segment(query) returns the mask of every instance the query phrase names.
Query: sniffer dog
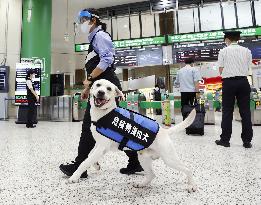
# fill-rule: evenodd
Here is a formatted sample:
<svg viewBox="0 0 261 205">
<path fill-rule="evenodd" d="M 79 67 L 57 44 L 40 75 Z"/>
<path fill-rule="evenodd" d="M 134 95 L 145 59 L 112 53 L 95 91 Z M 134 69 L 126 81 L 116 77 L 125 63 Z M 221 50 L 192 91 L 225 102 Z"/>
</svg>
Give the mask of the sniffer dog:
<svg viewBox="0 0 261 205">
<path fill-rule="evenodd" d="M 186 120 L 169 129 L 165 129 L 160 127 L 156 137 L 154 141 L 150 147 L 138 152 L 138 157 L 145 174 L 145 178 L 143 182 L 134 185 L 134 187 L 139 188 L 143 187 L 149 184 L 155 177 L 152 166 L 152 161 L 159 158 L 163 160 L 165 164 L 180 171 L 185 173 L 187 177 L 188 183 L 188 191 L 192 192 L 196 191 L 197 187 L 193 179 L 192 173 L 179 159 L 175 151 L 175 147 L 171 139 L 171 135 L 178 132 L 183 130 L 192 124 L 195 118 L 196 112 L 194 109 L 186 119 Z M 113 84 L 106 80 L 102 79 L 95 82 L 92 86 L 90 92 L 90 98 L 91 108 L 90 112 L 92 121 L 95 122 L 104 116 L 117 107 L 115 97 L 123 96 L 122 92 Z M 83 162 L 81 164 L 72 176 L 68 179 L 68 183 L 73 183 L 78 182 L 82 173 L 87 170 L 90 166 L 95 165 L 97 168 L 97 163 L 101 158 L 106 153 L 110 151 L 118 151 L 119 143 L 113 141 L 103 136 L 96 131 L 96 126 L 92 123 L 91 130 L 94 138 L 96 142 L 96 144 L 86 160 Z"/>
</svg>

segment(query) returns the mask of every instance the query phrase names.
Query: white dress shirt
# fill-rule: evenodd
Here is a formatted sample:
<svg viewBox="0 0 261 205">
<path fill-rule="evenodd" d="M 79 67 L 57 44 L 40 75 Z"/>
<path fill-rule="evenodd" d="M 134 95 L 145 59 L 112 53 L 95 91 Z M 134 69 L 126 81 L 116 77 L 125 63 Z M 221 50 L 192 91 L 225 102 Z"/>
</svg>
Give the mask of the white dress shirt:
<svg viewBox="0 0 261 205">
<path fill-rule="evenodd" d="M 218 63 L 219 67 L 223 68 L 223 70 L 222 75 L 221 73 L 222 78 L 228 78 L 238 76 L 248 76 L 251 71 L 252 60 L 252 56 L 251 51 L 247 48 L 241 46 L 236 43 L 232 43 L 232 44 L 225 48 L 220 51 L 219 54 L 218 59 Z"/>
<path fill-rule="evenodd" d="M 26 82 L 27 86 L 29 89 L 33 89 L 32 82 L 31 80 L 27 80 Z"/>
</svg>

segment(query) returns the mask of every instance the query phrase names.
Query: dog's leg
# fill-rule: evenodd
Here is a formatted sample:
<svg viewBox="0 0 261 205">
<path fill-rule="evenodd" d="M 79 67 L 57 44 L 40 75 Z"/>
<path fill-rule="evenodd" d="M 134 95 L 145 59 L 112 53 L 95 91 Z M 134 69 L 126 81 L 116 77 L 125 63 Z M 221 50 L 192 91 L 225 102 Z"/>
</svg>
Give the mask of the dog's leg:
<svg viewBox="0 0 261 205">
<path fill-rule="evenodd" d="M 85 171 L 91 166 L 99 160 L 105 153 L 105 147 L 101 146 L 95 146 L 94 150 L 90 154 L 87 159 L 83 162 L 81 164 L 71 177 L 69 178 L 68 182 L 70 183 L 74 183 L 79 181 L 81 174 Z"/>
<path fill-rule="evenodd" d="M 188 183 L 188 191 L 189 193 L 194 192 L 197 190 L 197 187 L 194 181 L 192 173 L 179 159 L 177 155 L 177 154 L 172 151 L 171 155 L 166 153 L 162 155 L 161 156 L 166 165 L 167 165 L 172 168 L 185 173 L 187 175 Z"/>
<path fill-rule="evenodd" d="M 134 187 L 139 188 L 141 188 L 147 186 L 155 177 L 155 175 L 152 168 L 152 159 L 150 155 L 146 156 L 146 154 L 139 154 L 138 157 L 139 157 L 139 161 L 141 165 L 144 170 L 145 174 L 145 180 L 143 182 L 136 184 L 134 184 Z"/>
</svg>

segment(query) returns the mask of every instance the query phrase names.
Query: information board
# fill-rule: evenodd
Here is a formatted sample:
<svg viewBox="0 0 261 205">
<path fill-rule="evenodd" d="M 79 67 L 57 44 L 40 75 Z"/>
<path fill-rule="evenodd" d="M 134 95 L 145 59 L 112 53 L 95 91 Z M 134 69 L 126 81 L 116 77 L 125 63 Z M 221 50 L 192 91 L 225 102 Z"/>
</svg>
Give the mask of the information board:
<svg viewBox="0 0 261 205">
<path fill-rule="evenodd" d="M 115 54 L 115 65 L 116 67 L 125 66 L 136 66 L 137 64 L 137 49 L 116 49 Z"/>
<path fill-rule="evenodd" d="M 26 104 L 28 103 L 27 98 L 26 79 L 27 71 L 32 69 L 35 71 L 36 75 L 35 74 L 35 79 L 33 79 L 33 83 L 35 88 L 36 93 L 40 96 L 41 82 L 41 64 L 23 63 L 17 63 L 16 66 L 16 73 L 15 92 L 15 104 L 18 105 L 22 104 Z"/>
<path fill-rule="evenodd" d="M 213 41 L 215 42 L 196 43 L 178 44 L 174 44 L 173 49 L 173 58 L 175 63 L 177 63 L 184 62 L 185 58 L 189 57 L 193 57 L 196 61 L 214 61 L 218 60 L 218 55 L 220 50 L 226 47 L 225 43 L 222 41 Z M 261 39 L 257 39 L 259 40 L 248 40 L 246 41 L 242 40 L 239 44 L 251 50 L 253 60 L 254 59 L 261 59 Z"/>
<path fill-rule="evenodd" d="M 158 36 L 154 37 L 144 38 L 137 39 L 121 40 L 117 41 L 113 41 L 114 47 L 117 48 L 122 48 L 135 47 L 144 46 L 155 45 L 159 45 L 166 44 L 166 40 L 165 36 Z M 81 52 L 88 51 L 89 45 L 88 43 L 84 43 L 82 44 L 75 44 L 75 52 Z"/>
<path fill-rule="evenodd" d="M 8 86 L 9 82 L 8 84 L 9 76 L 9 67 L 5 66 L 0 66 L 0 93 L 7 93 L 9 90 Z"/>
<path fill-rule="evenodd" d="M 163 58 L 162 47 L 146 47 L 148 48 L 137 49 L 138 66 L 143 66 L 158 65 L 162 65 L 163 63 Z"/>
</svg>

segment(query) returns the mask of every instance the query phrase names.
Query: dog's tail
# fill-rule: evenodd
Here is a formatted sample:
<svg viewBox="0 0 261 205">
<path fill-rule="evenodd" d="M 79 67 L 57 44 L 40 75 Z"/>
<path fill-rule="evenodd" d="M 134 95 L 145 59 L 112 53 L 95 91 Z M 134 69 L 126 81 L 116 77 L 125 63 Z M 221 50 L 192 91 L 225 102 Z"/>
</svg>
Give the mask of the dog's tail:
<svg viewBox="0 0 261 205">
<path fill-rule="evenodd" d="M 186 128 L 190 126 L 194 121 L 196 116 L 196 111 L 194 108 L 189 115 L 185 120 L 178 124 L 168 130 L 168 134 L 171 135 L 174 133 L 176 133 L 182 131 Z"/>
</svg>

